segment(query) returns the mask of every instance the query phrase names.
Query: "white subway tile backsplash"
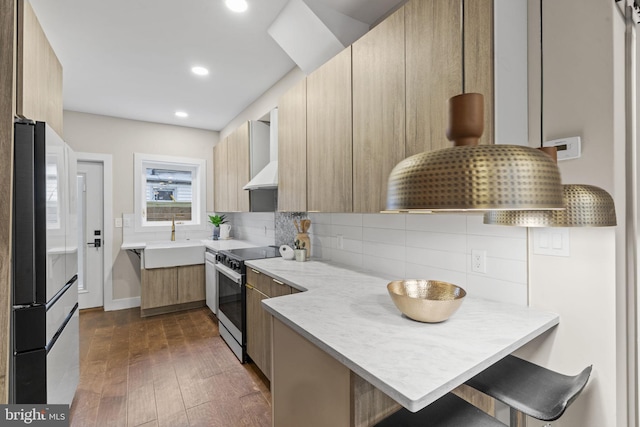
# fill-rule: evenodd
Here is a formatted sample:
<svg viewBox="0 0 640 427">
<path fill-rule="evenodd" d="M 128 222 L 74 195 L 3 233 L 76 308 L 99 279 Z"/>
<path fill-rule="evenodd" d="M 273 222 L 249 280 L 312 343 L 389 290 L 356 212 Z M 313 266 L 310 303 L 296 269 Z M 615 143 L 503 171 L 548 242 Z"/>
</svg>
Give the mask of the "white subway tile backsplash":
<svg viewBox="0 0 640 427">
<path fill-rule="evenodd" d="M 405 260 L 405 249 L 404 245 L 395 245 L 383 243 L 364 242 L 362 253 L 366 255 L 370 255 L 375 257 L 404 262 Z"/>
<path fill-rule="evenodd" d="M 421 265 L 462 272 L 466 272 L 467 259 L 465 254 L 460 252 L 447 252 L 430 249 L 412 248 L 407 247 L 405 253 L 406 262 Z"/>
<path fill-rule="evenodd" d="M 525 261 L 527 260 L 527 250 L 526 239 L 518 239 L 505 237 L 485 236 L 469 235 L 467 238 L 468 244 L 466 253 L 471 254 L 471 250 L 486 250 L 488 257 L 501 258 Z"/>
<path fill-rule="evenodd" d="M 406 233 L 404 229 L 400 230 L 394 229 L 372 228 L 367 227 L 363 227 L 363 241 L 370 242 L 386 243 L 396 245 L 400 245 L 404 247 L 406 244 Z"/>
<path fill-rule="evenodd" d="M 390 280 L 401 280 L 405 278 L 405 262 L 398 262 L 397 260 L 370 255 L 365 253 L 363 256 L 363 266 L 364 268 Z"/>
<path fill-rule="evenodd" d="M 467 234 L 472 235 L 497 236 L 515 238 L 526 238 L 527 234 L 527 228 L 523 227 L 515 227 L 492 225 L 483 224 L 483 214 L 475 214 L 467 216 Z"/>
<path fill-rule="evenodd" d="M 331 221 L 333 225 L 337 225 L 357 227 L 362 227 L 363 215 L 364 214 L 333 213 L 331 215 Z"/>
<path fill-rule="evenodd" d="M 331 261 L 340 264 L 357 268 L 362 268 L 363 264 L 363 257 L 362 253 L 358 253 L 337 249 L 333 248 L 332 251 L 332 256 Z"/>
<path fill-rule="evenodd" d="M 453 283 L 464 288 L 465 288 L 467 281 L 467 275 L 463 272 L 441 269 L 436 267 L 407 263 L 405 264 L 406 274 L 406 279 L 426 279 L 443 281 Z"/>
<path fill-rule="evenodd" d="M 332 234 L 332 228 L 331 224 L 313 223 L 312 224 L 309 233 L 312 235 L 331 236 Z"/>
<path fill-rule="evenodd" d="M 406 230 L 426 231 L 446 233 L 465 234 L 466 232 L 466 224 L 467 220 L 465 215 L 455 214 L 406 214 Z"/>
<path fill-rule="evenodd" d="M 353 227 L 355 226 L 338 225 L 334 224 L 332 227 L 332 235 L 335 236 L 342 235 L 346 239 L 362 240 L 362 226 Z"/>
<path fill-rule="evenodd" d="M 464 234 L 453 234 L 418 231 L 407 231 L 406 240 L 406 246 L 410 247 L 430 249 L 453 252 L 464 252 L 467 246 L 466 237 Z"/>
<path fill-rule="evenodd" d="M 406 227 L 406 215 L 390 214 L 363 214 L 363 221 L 362 225 L 366 227 L 388 229 L 400 230 L 404 231 Z"/>
</svg>

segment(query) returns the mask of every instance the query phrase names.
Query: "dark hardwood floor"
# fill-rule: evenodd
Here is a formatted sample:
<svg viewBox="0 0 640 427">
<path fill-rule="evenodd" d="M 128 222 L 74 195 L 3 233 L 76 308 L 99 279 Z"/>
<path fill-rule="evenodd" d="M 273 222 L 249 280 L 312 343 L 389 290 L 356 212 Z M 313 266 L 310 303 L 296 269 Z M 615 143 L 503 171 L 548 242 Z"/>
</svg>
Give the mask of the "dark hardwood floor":
<svg viewBox="0 0 640 427">
<path fill-rule="evenodd" d="M 139 309 L 105 312 L 101 310 L 91 310 L 80 312 L 80 382 L 71 410 L 71 426 L 90 426 L 218 426 L 223 427 L 246 426 L 271 426 L 271 396 L 267 384 L 252 364 L 241 365 L 219 335 L 217 321 L 207 307 L 188 311 L 140 319 Z"/>
</svg>

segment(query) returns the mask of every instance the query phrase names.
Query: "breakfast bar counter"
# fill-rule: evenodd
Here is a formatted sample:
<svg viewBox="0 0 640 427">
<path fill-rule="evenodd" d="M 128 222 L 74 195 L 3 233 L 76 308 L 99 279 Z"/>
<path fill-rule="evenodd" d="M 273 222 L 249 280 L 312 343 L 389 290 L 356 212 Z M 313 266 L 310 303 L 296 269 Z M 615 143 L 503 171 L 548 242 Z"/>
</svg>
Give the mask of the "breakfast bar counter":
<svg viewBox="0 0 640 427">
<path fill-rule="evenodd" d="M 523 306 L 490 301 L 468 295 L 457 312 L 444 322 L 431 324 L 416 322 L 402 315 L 392 302 L 386 287 L 389 279 L 319 261 L 299 262 L 274 259 L 248 261 L 247 265 L 305 292 L 263 300 L 263 306 L 274 318 L 274 325 L 280 322 L 410 411 L 418 411 L 531 340 L 558 324 L 560 318 L 557 314 Z M 277 372 L 274 371 L 274 390 L 278 387 Z M 274 396 L 274 411 L 277 404 L 277 392 Z M 274 346 L 274 370 L 277 355 Z"/>
</svg>

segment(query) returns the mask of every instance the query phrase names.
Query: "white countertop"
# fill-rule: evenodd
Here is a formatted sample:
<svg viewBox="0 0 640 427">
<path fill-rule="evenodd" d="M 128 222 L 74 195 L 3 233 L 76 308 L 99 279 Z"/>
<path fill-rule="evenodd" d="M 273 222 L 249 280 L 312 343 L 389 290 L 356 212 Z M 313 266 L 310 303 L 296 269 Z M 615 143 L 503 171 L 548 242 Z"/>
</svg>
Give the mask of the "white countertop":
<svg viewBox="0 0 640 427">
<path fill-rule="evenodd" d="M 227 250 L 250 247 L 256 247 L 256 245 L 243 240 L 228 239 L 226 240 L 219 240 L 215 241 L 210 239 L 203 239 L 198 241 L 206 247 L 215 251 L 223 250 Z M 144 250 L 148 243 L 154 243 L 152 242 L 124 242 L 121 246 L 121 250 Z"/>
<path fill-rule="evenodd" d="M 527 307 L 495 302 L 467 296 L 459 310 L 447 321 L 437 324 L 420 323 L 406 318 L 394 305 L 387 292 L 386 286 L 389 280 L 318 261 L 299 262 L 275 259 L 247 261 L 246 264 L 299 289 L 308 291 L 287 296 L 262 300 L 266 309 L 277 318 L 409 410 L 418 411 L 558 323 L 560 317 L 556 314 Z"/>
</svg>

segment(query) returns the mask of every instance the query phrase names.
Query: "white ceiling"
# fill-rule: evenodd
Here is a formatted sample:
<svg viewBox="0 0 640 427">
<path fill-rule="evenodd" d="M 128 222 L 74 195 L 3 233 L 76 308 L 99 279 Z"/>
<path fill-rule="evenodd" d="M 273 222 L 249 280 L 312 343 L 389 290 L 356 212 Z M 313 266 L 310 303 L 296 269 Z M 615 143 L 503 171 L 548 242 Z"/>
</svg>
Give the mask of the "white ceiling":
<svg viewBox="0 0 640 427">
<path fill-rule="evenodd" d="M 30 0 L 43 28 L 64 69 L 64 109 L 146 121 L 216 130 L 220 130 L 238 114 L 296 65 L 266 32 L 288 0 L 248 0 L 249 10 L 242 15 L 227 9 L 222 0 Z M 405 0 L 306 0 L 321 3 L 355 19 L 371 24 Z M 209 68 L 210 74 L 204 77 L 195 76 L 190 70 L 195 64 Z M 173 114 L 178 110 L 186 111 L 190 117 L 182 119 Z"/>
</svg>

